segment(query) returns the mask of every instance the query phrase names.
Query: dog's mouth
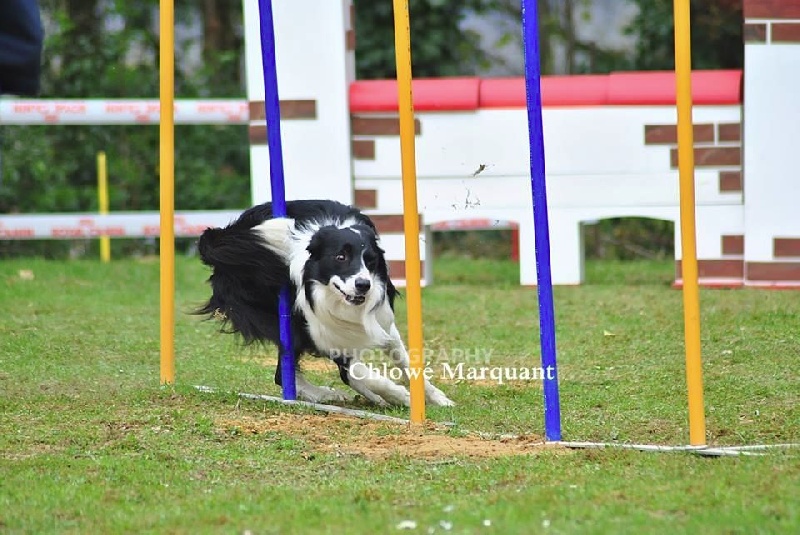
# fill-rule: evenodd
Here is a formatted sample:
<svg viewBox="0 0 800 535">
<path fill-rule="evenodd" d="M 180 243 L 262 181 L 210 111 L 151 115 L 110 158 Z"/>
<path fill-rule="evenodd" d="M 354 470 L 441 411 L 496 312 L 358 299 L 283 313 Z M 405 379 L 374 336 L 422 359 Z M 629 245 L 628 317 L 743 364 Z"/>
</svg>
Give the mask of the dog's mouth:
<svg viewBox="0 0 800 535">
<path fill-rule="evenodd" d="M 333 285 L 344 297 L 347 302 L 354 305 L 362 305 L 366 301 L 366 297 L 363 295 L 351 295 L 344 291 L 339 286 L 334 283 Z"/>
</svg>

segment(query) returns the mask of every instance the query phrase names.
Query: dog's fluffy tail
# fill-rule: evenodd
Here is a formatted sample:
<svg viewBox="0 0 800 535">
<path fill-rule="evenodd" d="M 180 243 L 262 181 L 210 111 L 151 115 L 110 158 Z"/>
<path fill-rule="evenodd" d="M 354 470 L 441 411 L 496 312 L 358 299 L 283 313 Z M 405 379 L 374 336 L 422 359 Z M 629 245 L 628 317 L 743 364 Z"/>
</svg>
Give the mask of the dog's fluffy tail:
<svg viewBox="0 0 800 535">
<path fill-rule="evenodd" d="M 242 228 L 234 226 L 223 228 L 210 228 L 205 230 L 198 241 L 198 250 L 203 263 L 215 269 L 240 270 L 258 270 L 266 283 L 280 285 L 288 281 L 288 266 L 283 256 L 267 244 L 262 234 L 253 228 Z"/>
<path fill-rule="evenodd" d="M 211 267 L 213 271 L 209 280 L 213 292 L 209 301 L 194 313 L 222 320 L 223 327 L 241 334 L 246 342 L 269 340 L 273 330 L 271 318 L 279 290 L 284 285 L 289 283 L 289 268 L 282 254 L 270 247 L 262 233 L 252 228 L 245 228 L 235 225 L 224 228 L 210 228 L 203 232 L 198 242 L 198 250 L 203 263 Z"/>
</svg>

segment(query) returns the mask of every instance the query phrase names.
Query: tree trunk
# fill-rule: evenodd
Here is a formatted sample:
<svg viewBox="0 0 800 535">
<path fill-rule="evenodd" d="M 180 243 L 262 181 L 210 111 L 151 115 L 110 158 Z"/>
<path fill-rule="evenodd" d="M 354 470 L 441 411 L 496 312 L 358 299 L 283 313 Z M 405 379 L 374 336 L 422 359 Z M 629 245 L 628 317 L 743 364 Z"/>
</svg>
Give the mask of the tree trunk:
<svg viewBox="0 0 800 535">
<path fill-rule="evenodd" d="M 228 53 L 237 52 L 243 45 L 241 37 L 237 31 L 236 25 L 240 19 L 241 4 L 230 0 L 202 0 L 202 12 L 204 36 L 203 41 L 203 56 L 206 66 L 213 66 L 217 73 L 215 78 L 221 82 L 241 81 L 241 64 L 222 57 Z"/>
<path fill-rule="evenodd" d="M 562 26 L 564 38 L 565 52 L 565 66 L 566 74 L 573 74 L 575 70 L 576 40 L 577 42 L 574 15 L 574 0 L 564 0 L 563 9 Z"/>
</svg>

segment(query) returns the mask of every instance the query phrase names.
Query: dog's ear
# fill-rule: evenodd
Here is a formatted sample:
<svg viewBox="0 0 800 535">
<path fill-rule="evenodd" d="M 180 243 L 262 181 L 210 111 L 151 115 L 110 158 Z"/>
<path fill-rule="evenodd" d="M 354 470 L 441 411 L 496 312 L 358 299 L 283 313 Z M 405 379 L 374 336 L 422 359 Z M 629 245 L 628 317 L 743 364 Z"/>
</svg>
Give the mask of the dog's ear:
<svg viewBox="0 0 800 535">
<path fill-rule="evenodd" d="M 307 250 L 312 258 L 318 258 L 320 254 L 320 251 L 323 241 L 320 236 L 319 231 L 312 236 L 312 237 L 307 248 Z"/>
<path fill-rule="evenodd" d="M 375 249 L 377 251 L 382 255 L 385 254 L 385 250 L 381 247 L 380 240 L 379 236 L 375 233 L 373 233 L 371 239 L 370 243 Z"/>
<path fill-rule="evenodd" d="M 326 242 L 326 236 L 330 231 L 331 227 L 322 227 L 312 236 L 306 249 L 312 258 L 318 259 L 322 255 L 324 246 Z"/>
</svg>

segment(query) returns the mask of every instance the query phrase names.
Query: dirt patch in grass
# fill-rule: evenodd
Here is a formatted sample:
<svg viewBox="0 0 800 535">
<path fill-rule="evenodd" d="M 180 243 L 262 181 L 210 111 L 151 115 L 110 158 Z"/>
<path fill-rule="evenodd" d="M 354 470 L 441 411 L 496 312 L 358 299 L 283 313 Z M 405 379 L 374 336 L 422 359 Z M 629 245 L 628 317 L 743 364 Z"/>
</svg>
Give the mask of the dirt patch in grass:
<svg viewBox="0 0 800 535">
<path fill-rule="evenodd" d="M 544 444 L 541 437 L 530 435 L 501 438 L 486 438 L 475 435 L 456 435 L 448 433 L 446 427 L 430 423 L 423 426 L 395 424 L 334 415 L 280 414 L 261 417 L 247 416 L 219 419 L 216 423 L 218 431 L 224 433 L 236 432 L 249 435 L 274 434 L 302 439 L 315 451 L 345 455 L 362 455 L 369 458 L 384 458 L 394 456 L 403 456 L 431 460 L 447 459 L 457 457 L 482 458 L 522 455 L 534 455 L 545 451 L 564 450 L 556 446 Z"/>
<path fill-rule="evenodd" d="M 307 357 L 300 360 L 300 367 L 303 371 L 334 372 L 338 375 L 338 368 L 335 363 L 326 358 Z M 273 356 L 262 356 L 254 355 L 252 356 L 244 356 L 239 359 L 243 362 L 250 362 L 267 367 L 277 367 L 277 359 Z"/>
<path fill-rule="evenodd" d="M 65 448 L 48 444 L 31 444 L 26 446 L 26 451 L 20 452 L 7 451 L 0 454 L 0 459 L 3 459 L 11 461 L 21 461 L 45 455 L 50 455 L 61 454 Z"/>
</svg>

